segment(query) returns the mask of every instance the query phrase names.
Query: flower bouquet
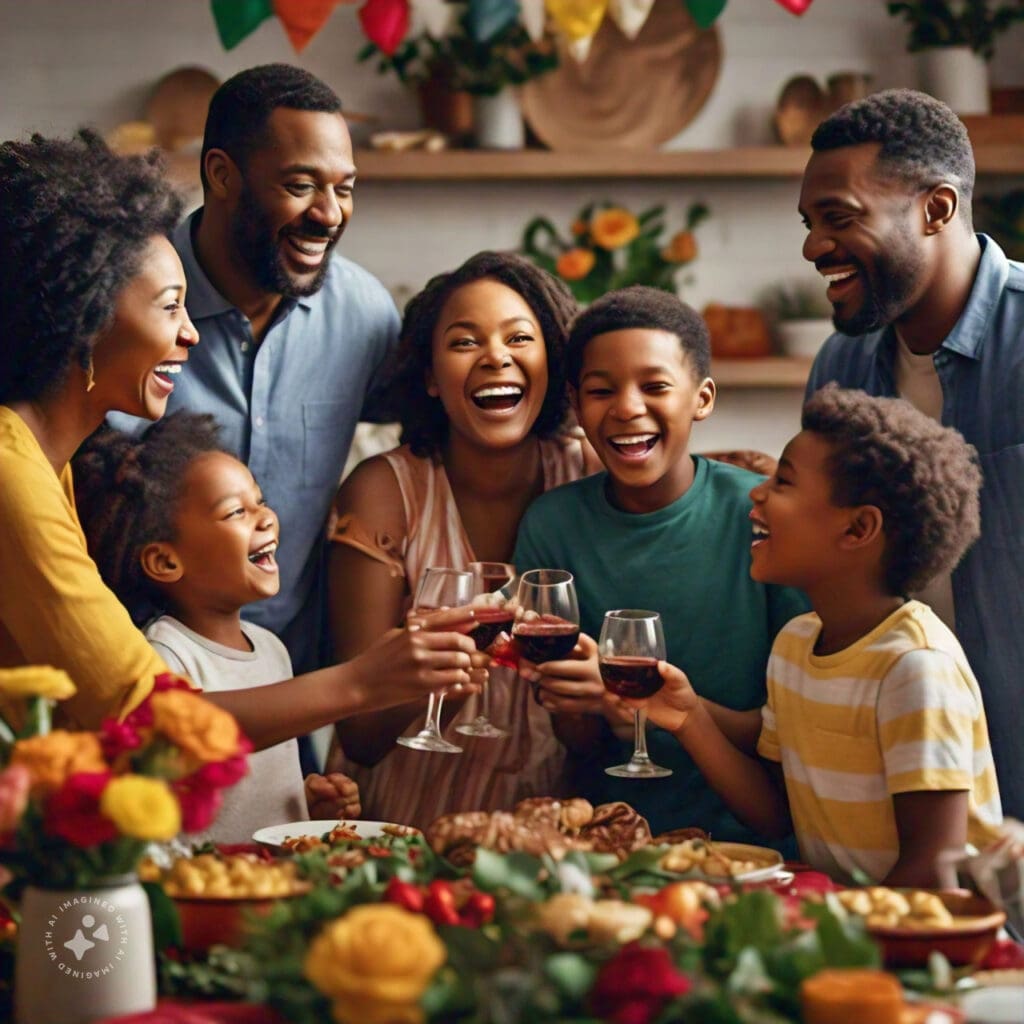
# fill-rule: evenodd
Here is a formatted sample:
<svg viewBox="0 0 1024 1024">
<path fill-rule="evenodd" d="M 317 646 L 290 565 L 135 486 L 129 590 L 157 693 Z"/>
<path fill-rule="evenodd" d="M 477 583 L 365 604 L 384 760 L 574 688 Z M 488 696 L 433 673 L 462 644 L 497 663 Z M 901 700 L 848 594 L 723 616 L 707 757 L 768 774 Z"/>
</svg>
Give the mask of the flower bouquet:
<svg viewBox="0 0 1024 1024">
<path fill-rule="evenodd" d="M 613 289 L 640 284 L 675 292 L 679 270 L 696 258 L 698 250 L 693 231 L 711 213 L 704 203 L 693 203 L 687 210 L 684 227 L 665 242 L 664 206 L 655 206 L 635 215 L 623 207 L 606 202 L 585 204 L 571 225 L 568 238 L 563 237 L 547 217 L 534 217 L 523 231 L 521 252 L 538 265 L 564 280 L 580 302 L 590 302 Z"/>
</svg>

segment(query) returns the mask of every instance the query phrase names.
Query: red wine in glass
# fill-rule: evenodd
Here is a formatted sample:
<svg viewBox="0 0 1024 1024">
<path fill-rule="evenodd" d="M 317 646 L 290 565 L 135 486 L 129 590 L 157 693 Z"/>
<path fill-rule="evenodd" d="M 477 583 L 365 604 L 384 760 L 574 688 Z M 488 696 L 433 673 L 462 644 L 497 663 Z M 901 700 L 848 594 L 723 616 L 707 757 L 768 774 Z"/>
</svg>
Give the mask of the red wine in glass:
<svg viewBox="0 0 1024 1024">
<path fill-rule="evenodd" d="M 514 609 L 507 607 L 480 607 L 475 609 L 475 620 L 477 624 L 471 634 L 477 649 L 481 651 L 487 650 L 494 642 L 501 632 L 510 632 L 514 618 Z"/>
<path fill-rule="evenodd" d="M 550 614 L 545 614 L 536 619 L 520 620 L 513 629 L 513 637 L 523 657 L 536 664 L 564 659 L 572 652 L 578 640 L 580 629 L 580 625 Z"/>
<path fill-rule="evenodd" d="M 657 658 L 636 656 L 611 656 L 600 660 L 599 664 L 601 676 L 606 689 L 620 697 L 643 699 L 651 696 L 663 687 L 663 680 L 657 668 Z"/>
</svg>

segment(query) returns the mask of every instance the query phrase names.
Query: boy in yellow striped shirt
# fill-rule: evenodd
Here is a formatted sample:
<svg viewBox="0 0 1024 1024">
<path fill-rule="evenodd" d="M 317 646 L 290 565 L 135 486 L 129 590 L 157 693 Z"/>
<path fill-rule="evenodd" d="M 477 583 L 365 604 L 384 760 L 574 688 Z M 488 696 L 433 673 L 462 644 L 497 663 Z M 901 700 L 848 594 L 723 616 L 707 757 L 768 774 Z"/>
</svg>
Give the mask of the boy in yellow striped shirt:
<svg viewBox="0 0 1024 1024">
<path fill-rule="evenodd" d="M 941 572 L 949 572 L 978 535 L 980 475 L 971 445 L 900 399 L 877 398 L 831 386 L 820 391 L 805 405 L 801 431 L 785 448 L 775 475 L 753 489 L 751 573 L 756 580 L 802 588 L 814 610 L 793 620 L 776 636 L 768 666 L 767 695 L 757 759 L 733 747 L 707 715 L 682 671 L 662 662 L 663 688 L 648 701 L 623 703 L 645 707 L 651 720 L 672 731 L 735 814 L 763 835 L 784 835 L 791 822 L 805 860 L 843 882 L 861 876 L 892 885 L 936 886 L 935 857 L 944 849 L 986 844 L 1003 818 L 979 688 L 956 637 L 926 605 L 907 597 Z"/>
</svg>

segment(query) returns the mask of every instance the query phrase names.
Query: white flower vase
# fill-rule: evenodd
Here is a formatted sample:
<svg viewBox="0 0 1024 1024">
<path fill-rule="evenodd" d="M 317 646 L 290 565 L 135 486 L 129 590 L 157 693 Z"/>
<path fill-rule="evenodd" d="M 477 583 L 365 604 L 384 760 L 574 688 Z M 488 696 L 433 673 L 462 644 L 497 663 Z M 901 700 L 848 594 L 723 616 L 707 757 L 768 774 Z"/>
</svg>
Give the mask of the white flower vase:
<svg viewBox="0 0 1024 1024">
<path fill-rule="evenodd" d="M 803 358 L 813 358 L 825 342 L 835 331 L 834 323 L 828 318 L 814 318 L 810 319 L 796 319 L 779 321 L 775 327 L 780 349 L 784 355 Z"/>
<path fill-rule="evenodd" d="M 473 95 L 473 108 L 474 140 L 477 148 L 507 150 L 523 149 L 525 143 L 525 128 L 517 92 L 514 88 L 507 86 L 494 95 Z"/>
<path fill-rule="evenodd" d="M 26 887 L 22 898 L 15 971 L 15 1024 L 84 1024 L 109 1017 L 152 1011 L 156 1004 L 156 977 L 150 911 L 145 891 L 134 876 L 122 876 L 90 889 L 60 890 Z"/>
<path fill-rule="evenodd" d="M 921 51 L 919 59 L 920 81 L 924 91 L 946 103 L 957 114 L 986 114 L 990 112 L 988 70 L 986 60 L 966 46 L 934 47 Z"/>
</svg>

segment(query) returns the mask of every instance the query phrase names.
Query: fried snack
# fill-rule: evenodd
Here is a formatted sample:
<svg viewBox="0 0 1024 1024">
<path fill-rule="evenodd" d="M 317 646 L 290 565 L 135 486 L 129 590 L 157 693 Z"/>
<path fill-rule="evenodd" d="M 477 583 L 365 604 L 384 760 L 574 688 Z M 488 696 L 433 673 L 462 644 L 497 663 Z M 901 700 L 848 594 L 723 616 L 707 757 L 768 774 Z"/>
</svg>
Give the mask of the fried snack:
<svg viewBox="0 0 1024 1024">
<path fill-rule="evenodd" d="M 317 836 L 312 835 L 293 836 L 286 837 L 280 844 L 281 848 L 291 853 L 304 853 L 329 850 L 329 845 Z"/>
<path fill-rule="evenodd" d="M 290 896 L 308 889 L 308 884 L 297 877 L 295 863 L 288 861 L 267 861 L 250 854 L 225 855 L 202 854 L 193 858 L 180 858 L 174 862 L 162 878 L 163 887 L 171 898 L 193 898 L 222 899 L 254 898 L 258 899 Z"/>
<path fill-rule="evenodd" d="M 593 819 L 594 809 L 590 802 L 580 798 L 574 798 L 563 801 L 547 797 L 526 798 L 515 805 L 514 812 L 515 817 L 526 825 L 546 824 L 570 835 L 575 835 Z"/>
<path fill-rule="evenodd" d="M 684 840 L 680 843 L 672 845 L 661 861 L 662 868 L 671 872 L 684 873 L 695 870 L 708 877 L 730 879 L 765 866 L 762 861 L 737 859 L 729 856 L 709 840 L 697 838 Z"/>
<path fill-rule="evenodd" d="M 700 840 L 706 843 L 711 841 L 707 832 L 697 827 L 689 827 L 687 828 L 679 828 L 662 833 L 652 839 L 652 845 L 678 845 L 690 840 Z"/>
<path fill-rule="evenodd" d="M 595 810 L 592 820 L 580 830 L 580 837 L 590 843 L 595 851 L 617 854 L 622 859 L 631 852 L 649 844 L 651 840 L 651 832 L 647 821 L 631 806 L 622 801 L 599 805 Z"/>
<path fill-rule="evenodd" d="M 955 919 L 937 894 L 921 890 L 915 890 L 905 893 L 881 886 L 873 886 L 863 889 L 847 889 L 836 894 L 839 901 L 846 910 L 864 918 L 867 925 L 874 928 L 895 928 L 928 929 L 954 927 Z"/>
<path fill-rule="evenodd" d="M 381 826 L 381 832 L 386 835 L 398 838 L 408 838 L 423 835 L 419 829 L 412 826 L 390 823 Z"/>
<path fill-rule="evenodd" d="M 345 821 L 340 821 L 330 832 L 327 837 L 327 843 L 332 846 L 340 843 L 358 840 L 360 837 L 357 829 Z"/>
</svg>

